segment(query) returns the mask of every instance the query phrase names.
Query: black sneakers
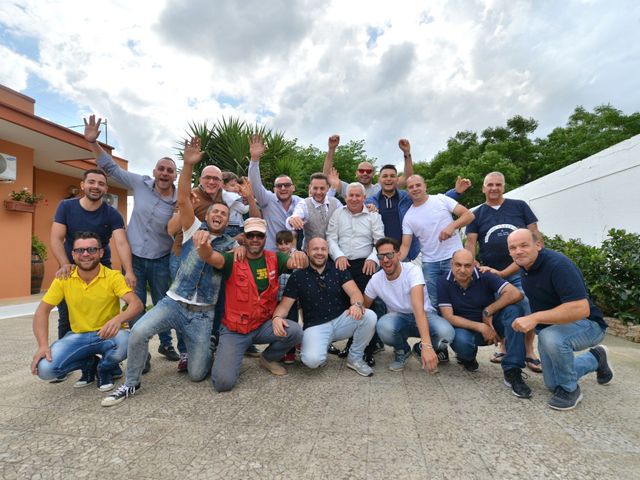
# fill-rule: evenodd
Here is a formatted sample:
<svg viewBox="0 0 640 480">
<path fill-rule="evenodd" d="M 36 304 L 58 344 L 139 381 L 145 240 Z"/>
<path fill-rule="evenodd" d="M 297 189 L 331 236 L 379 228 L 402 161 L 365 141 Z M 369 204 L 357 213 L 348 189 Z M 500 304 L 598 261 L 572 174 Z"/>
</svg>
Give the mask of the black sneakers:
<svg viewBox="0 0 640 480">
<path fill-rule="evenodd" d="M 180 358 L 174 347 L 171 345 L 166 346 L 161 344 L 158 348 L 158 353 L 165 356 L 169 361 L 179 361 Z"/>
<path fill-rule="evenodd" d="M 561 386 L 557 386 L 553 395 L 549 401 L 548 404 L 550 408 L 563 411 L 575 408 L 582 399 L 581 391 L 579 386 L 572 392 L 565 391 Z"/>
<path fill-rule="evenodd" d="M 532 396 L 532 392 L 529 386 L 524 382 L 523 378 L 523 374 L 521 370 L 517 368 L 513 368 L 504 372 L 504 384 L 512 389 L 512 393 L 519 398 L 529 398 Z"/>
<path fill-rule="evenodd" d="M 598 384 L 603 385 L 608 385 L 612 381 L 614 377 L 614 373 L 612 368 L 609 362 L 608 355 L 608 350 L 606 346 L 602 345 L 599 345 L 595 347 L 590 349 L 590 353 L 594 355 L 598 362 L 598 366 L 596 371 L 597 379 Z"/>
</svg>

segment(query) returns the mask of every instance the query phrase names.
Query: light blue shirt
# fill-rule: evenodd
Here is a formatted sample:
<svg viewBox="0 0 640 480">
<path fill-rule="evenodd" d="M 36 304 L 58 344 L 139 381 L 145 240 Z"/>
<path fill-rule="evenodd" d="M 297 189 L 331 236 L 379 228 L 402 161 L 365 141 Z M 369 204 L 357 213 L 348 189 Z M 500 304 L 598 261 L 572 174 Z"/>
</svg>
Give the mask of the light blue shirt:
<svg viewBox="0 0 640 480">
<path fill-rule="evenodd" d="M 127 229 L 127 235 L 133 255 L 147 259 L 156 259 L 169 254 L 174 240 L 167 232 L 167 223 L 172 216 L 177 200 L 177 189 L 175 189 L 171 199 L 162 198 L 154 189 L 154 178 L 137 174 L 122 169 L 109 154 L 103 153 L 97 157 L 97 166 L 103 169 L 110 176 L 133 191 L 134 205 L 130 220 Z"/>
<path fill-rule="evenodd" d="M 296 195 L 292 195 L 290 204 L 288 209 L 285 209 L 282 203 L 277 197 L 275 193 L 268 190 L 263 186 L 260 173 L 259 162 L 255 161 L 250 161 L 248 172 L 248 176 L 253 188 L 254 195 L 262 212 L 264 219 L 267 224 L 267 233 L 265 249 L 277 251 L 276 235 L 279 231 L 288 230 L 286 219 L 292 215 L 296 206 L 303 198 Z"/>
</svg>

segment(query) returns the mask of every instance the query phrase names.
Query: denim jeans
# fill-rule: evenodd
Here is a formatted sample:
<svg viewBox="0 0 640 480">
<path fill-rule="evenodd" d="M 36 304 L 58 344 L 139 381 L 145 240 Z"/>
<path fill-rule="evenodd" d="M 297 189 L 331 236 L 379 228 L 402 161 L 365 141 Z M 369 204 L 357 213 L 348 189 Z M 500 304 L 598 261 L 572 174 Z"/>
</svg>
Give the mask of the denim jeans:
<svg viewBox="0 0 640 480">
<path fill-rule="evenodd" d="M 166 294 L 169 289 L 170 283 L 169 254 L 156 259 L 146 259 L 132 254 L 133 271 L 137 280 L 135 291 L 136 294 L 146 309 L 147 295 L 147 285 L 149 285 L 153 305 L 155 306 Z M 159 332 L 160 344 L 167 347 L 172 345 L 172 339 L 170 330 Z M 144 315 L 142 314 L 130 323 L 131 326 L 135 325 L 135 322 Z"/>
<path fill-rule="evenodd" d="M 189 378 L 193 381 L 201 381 L 207 376 L 211 363 L 210 336 L 213 319 L 213 310 L 201 312 L 191 312 L 166 295 L 157 305 L 140 318 L 132 328 L 129 343 L 126 376 L 126 385 L 130 387 L 138 386 L 147 357 L 149 340 L 159 332 L 173 328 L 183 336 L 189 355 L 188 370 Z"/>
<path fill-rule="evenodd" d="M 510 283 L 518 289 L 524 296 L 523 300 L 518 303 L 523 309 L 523 315 L 527 315 L 531 314 L 530 304 L 528 299 L 525 294 L 522 285 L 521 276 L 520 272 L 517 272 L 504 279 Z M 497 293 L 496 298 L 500 295 Z"/>
<path fill-rule="evenodd" d="M 410 347 L 407 341 L 408 337 L 421 337 L 413 313 L 402 313 L 395 312 L 388 313 L 379 319 L 377 325 L 377 332 L 383 343 L 393 347 L 395 352 L 409 352 Z M 436 351 L 444 350 L 447 346 L 453 342 L 455 334 L 454 329 L 448 321 L 438 315 L 435 311 L 431 310 L 427 314 L 429 327 L 429 331 L 432 343 Z"/>
<path fill-rule="evenodd" d="M 369 343 L 375 332 L 377 317 L 372 310 L 366 309 L 364 315 L 360 320 L 356 320 L 345 312 L 338 317 L 326 323 L 309 327 L 304 330 L 300 357 L 302 362 L 310 368 L 317 368 L 325 363 L 327 359 L 327 350 L 330 344 L 334 341 L 345 339 L 353 336 L 353 342 L 349 350 L 349 360 L 357 360 L 362 359 L 365 348 Z"/>
<path fill-rule="evenodd" d="M 127 358 L 127 346 L 129 338 L 129 330 L 120 330 L 114 337 L 107 339 L 100 338 L 97 331 L 93 332 L 77 333 L 69 332 L 61 339 L 54 342 L 51 346 L 51 363 L 45 357 L 38 363 L 37 370 L 38 376 L 45 381 L 64 376 L 68 373 L 83 368 L 90 358 L 97 354 L 103 356 L 98 365 L 99 370 L 107 371 L 112 370 L 122 361 Z"/>
<path fill-rule="evenodd" d="M 583 375 L 595 371 L 598 365 L 596 358 L 588 351 L 574 357 L 574 352 L 583 350 L 599 344 L 604 337 L 604 331 L 596 322 L 586 319 L 582 319 L 571 323 L 552 325 L 542 329 L 538 333 L 538 348 L 543 368 L 543 376 L 545 384 L 550 390 L 554 390 L 558 385 L 570 393 L 577 388 L 577 382 Z"/>
<path fill-rule="evenodd" d="M 437 296 L 437 280 L 440 275 L 445 274 L 451 269 L 451 259 L 444 260 L 433 262 L 423 262 L 422 267 L 423 275 L 425 279 L 429 298 L 431 304 L 434 309 L 438 309 Z"/>
<path fill-rule="evenodd" d="M 218 392 L 228 391 L 233 388 L 239 376 L 242 359 L 247 348 L 253 344 L 269 344 L 268 348 L 263 351 L 262 356 L 267 361 L 279 361 L 289 349 L 301 342 L 302 338 L 302 330 L 299 324 L 287 320 L 286 337 L 276 336 L 273 331 L 272 321 L 268 320 L 255 330 L 246 334 L 234 333 L 221 324 L 219 341 L 211 374 L 213 388 Z"/>
<path fill-rule="evenodd" d="M 493 318 L 493 326 L 496 331 L 501 337 L 506 339 L 507 351 L 501 362 L 503 371 L 507 371 L 515 368 L 525 368 L 525 357 L 524 334 L 513 330 L 512 324 L 515 319 L 523 315 L 522 305 L 518 304 L 508 305 L 496 314 Z M 486 345 L 484 338 L 480 333 L 473 330 L 455 327 L 455 337 L 451 345 L 459 360 L 470 361 L 476 358 L 478 347 Z"/>
</svg>

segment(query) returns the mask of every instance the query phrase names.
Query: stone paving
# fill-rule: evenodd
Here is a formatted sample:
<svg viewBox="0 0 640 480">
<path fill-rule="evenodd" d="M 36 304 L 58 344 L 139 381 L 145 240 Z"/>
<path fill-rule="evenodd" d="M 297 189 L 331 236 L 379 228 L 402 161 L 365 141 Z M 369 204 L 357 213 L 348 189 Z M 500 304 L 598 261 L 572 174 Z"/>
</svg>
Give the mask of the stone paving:
<svg viewBox="0 0 640 480">
<path fill-rule="evenodd" d="M 152 371 L 143 377 L 142 389 L 132 398 L 113 408 L 100 407 L 102 394 L 95 388 L 72 389 L 78 371 L 65 382 L 54 386 L 31 377 L 28 368 L 36 346 L 31 330 L 31 317 L 25 316 L 1 320 L 0 353 L 2 360 L 0 407 L 0 478 L 108 478 L 343 479 L 412 478 L 465 479 L 550 478 L 575 479 L 640 479 L 640 346 L 607 336 L 616 377 L 610 386 L 598 386 L 593 374 L 581 381 L 584 399 L 575 411 L 559 412 L 547 408 L 548 393 L 539 374 L 529 373 L 529 384 L 535 392 L 531 400 L 516 399 L 502 383 L 501 367 L 488 362 L 492 347 L 481 349 L 479 371 L 471 375 L 454 362 L 441 366 L 439 374 L 426 375 L 413 357 L 403 373 L 390 372 L 386 368 L 392 357 L 390 350 L 377 355 L 376 374 L 370 378 L 359 377 L 339 359 L 331 356 L 327 367 L 314 372 L 296 363 L 287 377 L 277 378 L 260 369 L 257 359 L 245 358 L 239 383 L 231 393 L 214 394 L 209 381 L 195 384 L 176 372 L 176 365 L 155 354 L 158 342 L 152 342 Z M 51 339 L 56 325 L 54 313 L 51 322 Z"/>
</svg>

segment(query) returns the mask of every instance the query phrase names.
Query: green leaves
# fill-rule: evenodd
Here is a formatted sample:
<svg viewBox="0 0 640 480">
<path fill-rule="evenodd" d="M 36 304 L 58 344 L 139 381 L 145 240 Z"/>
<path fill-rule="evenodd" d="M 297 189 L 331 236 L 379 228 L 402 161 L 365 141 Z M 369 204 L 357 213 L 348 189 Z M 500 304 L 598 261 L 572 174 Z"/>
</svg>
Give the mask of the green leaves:
<svg viewBox="0 0 640 480">
<path fill-rule="evenodd" d="M 599 248 L 583 244 L 580 240 L 572 239 L 565 241 L 561 237 L 545 238 L 545 247 L 561 252 L 574 261 L 583 273 L 591 298 L 603 311 L 607 315 L 616 317 L 627 323 L 640 324 L 640 306 L 637 301 L 640 296 L 640 235 L 612 228 L 608 233 L 608 237 Z"/>
</svg>

